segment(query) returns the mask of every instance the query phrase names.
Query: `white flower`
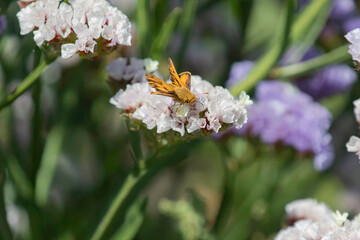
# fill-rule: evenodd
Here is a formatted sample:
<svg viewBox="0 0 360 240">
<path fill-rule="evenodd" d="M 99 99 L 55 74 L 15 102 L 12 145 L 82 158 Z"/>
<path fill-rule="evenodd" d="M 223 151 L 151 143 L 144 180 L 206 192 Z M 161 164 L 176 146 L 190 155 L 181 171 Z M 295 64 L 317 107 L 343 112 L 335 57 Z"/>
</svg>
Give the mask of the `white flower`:
<svg viewBox="0 0 360 240">
<path fill-rule="evenodd" d="M 297 200 L 290 203 L 286 205 L 285 209 L 288 217 L 290 220 L 295 221 L 302 219 L 308 219 L 316 221 L 321 220 L 325 218 L 330 218 L 332 211 L 323 203 L 318 203 L 316 200 L 312 199 L 300 199 L 302 200 Z"/>
<path fill-rule="evenodd" d="M 332 214 L 333 217 L 335 221 L 338 226 L 344 226 L 342 225 L 346 222 L 348 215 L 348 213 L 346 212 L 342 213 L 337 210 L 336 212 Z"/>
<path fill-rule="evenodd" d="M 192 76 L 191 92 L 197 97 L 196 101 L 191 105 L 185 106 L 175 102 L 169 97 L 151 94 L 151 88 L 147 82 L 133 84 L 127 86 L 126 90 L 121 90 L 109 101 L 124 112 L 129 114 L 133 118 L 142 121 L 150 130 L 157 127 L 157 134 L 171 130 L 179 132 L 182 137 L 187 132 L 188 134 L 201 131 L 205 133 L 219 132 L 223 126 L 225 128 L 232 125 L 239 129 L 246 121 L 247 117 L 247 107 L 252 103 L 246 94 L 242 93 L 239 100 L 235 99 L 228 90 L 218 86 L 214 87 L 208 82 L 202 79 L 198 76 Z"/>
<path fill-rule="evenodd" d="M 352 152 L 356 152 L 359 156 L 360 152 L 360 138 L 355 136 L 351 136 L 348 142 L 346 143 L 347 151 Z"/>
<path fill-rule="evenodd" d="M 353 103 L 355 107 L 354 108 L 354 114 L 356 119 L 359 124 L 360 122 L 360 99 L 358 99 L 353 102 Z"/>
<path fill-rule="evenodd" d="M 283 230 L 282 230 L 276 235 L 275 240 L 351 240 L 360 240 L 360 223 L 356 217 L 352 220 L 347 220 L 348 214 L 346 213 L 341 214 L 338 210 L 336 213 L 329 214 L 328 210 L 331 210 L 323 203 L 319 204 L 316 200 L 308 199 L 305 200 L 298 200 L 287 205 L 287 209 L 290 206 L 297 208 L 297 215 L 304 217 L 301 219 L 297 219 L 294 226 L 290 226 Z"/>
<path fill-rule="evenodd" d="M 27 34 L 33 31 L 35 43 L 39 46 L 48 43 L 61 48 L 61 53 L 63 58 L 69 58 L 77 52 L 87 55 L 95 54 L 95 49 L 100 53 L 110 49 L 118 45 L 131 45 L 131 25 L 127 17 L 120 11 L 116 8 L 111 6 L 106 0 L 69 0 L 69 4 L 58 0 L 38 0 L 36 1 L 29 1 L 24 4 L 19 4 L 24 7 L 18 12 L 17 16 L 19 20 L 21 32 L 22 35 Z"/>
<path fill-rule="evenodd" d="M 129 64 L 127 58 L 119 58 L 114 60 L 106 66 L 106 70 L 107 70 L 109 75 L 113 80 L 120 81 L 124 81 L 131 84 L 137 83 L 146 82 L 145 75 L 149 73 L 154 73 L 158 76 L 157 72 L 158 62 L 153 60 L 149 58 L 143 60 L 135 58 L 130 58 Z"/>
<path fill-rule="evenodd" d="M 348 32 L 345 36 L 345 37 L 351 44 L 349 47 L 349 52 L 352 56 L 353 60 L 357 62 L 360 62 L 360 29 L 358 28 Z"/>
<path fill-rule="evenodd" d="M 350 152 L 356 152 L 356 156 L 357 154 L 360 160 L 360 138 L 355 136 L 351 136 L 349 140 L 346 144 L 347 151 Z M 357 121 L 360 125 L 360 99 L 358 99 L 353 102 L 354 106 L 354 114 Z"/>
</svg>

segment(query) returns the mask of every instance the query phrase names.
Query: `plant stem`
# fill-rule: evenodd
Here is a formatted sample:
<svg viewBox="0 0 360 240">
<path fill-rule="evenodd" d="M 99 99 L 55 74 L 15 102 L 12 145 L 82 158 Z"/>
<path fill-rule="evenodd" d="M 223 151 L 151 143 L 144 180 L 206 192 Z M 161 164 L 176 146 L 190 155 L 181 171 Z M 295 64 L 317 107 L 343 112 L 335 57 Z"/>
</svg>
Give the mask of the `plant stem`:
<svg viewBox="0 0 360 240">
<path fill-rule="evenodd" d="M 333 50 L 327 53 L 320 56 L 304 62 L 299 63 L 273 69 L 270 74 L 270 77 L 279 79 L 284 78 L 290 78 L 302 75 L 318 68 L 320 68 L 330 64 L 339 63 L 347 61 L 351 59 L 351 55 L 347 53 L 348 46 L 344 45 Z"/>
<path fill-rule="evenodd" d="M 0 102 L 0 111 L 9 105 L 25 92 L 27 90 L 39 79 L 39 77 L 44 71 L 50 63 L 45 60 L 42 60 L 36 68 L 25 78 L 23 82 L 19 83 L 21 84 L 16 88 L 14 92 L 9 95 L 4 99 Z"/>
<path fill-rule="evenodd" d="M 6 216 L 7 216 L 5 206 L 5 196 L 4 192 L 5 174 L 5 165 L 3 161 L 4 159 L 2 161 L 0 172 L 0 235 L 1 239 L 7 240 L 11 240 L 13 239 L 11 230 L 10 229 Z"/>
<path fill-rule="evenodd" d="M 171 151 L 164 154 L 158 158 L 156 153 L 152 158 L 145 162 L 146 166 L 143 168 L 136 168 L 128 175 L 119 191 L 116 195 L 105 215 L 98 226 L 90 239 L 93 240 L 97 240 L 108 239 L 110 230 L 113 232 L 114 224 L 119 223 L 119 217 L 123 217 L 128 205 L 130 205 L 133 199 L 135 199 L 139 192 L 149 183 L 151 178 L 164 168 L 187 157 L 188 151 L 186 148 L 195 146 L 197 144 L 193 142 L 189 143 L 182 143 L 177 146 L 173 146 L 165 149 Z"/>
</svg>

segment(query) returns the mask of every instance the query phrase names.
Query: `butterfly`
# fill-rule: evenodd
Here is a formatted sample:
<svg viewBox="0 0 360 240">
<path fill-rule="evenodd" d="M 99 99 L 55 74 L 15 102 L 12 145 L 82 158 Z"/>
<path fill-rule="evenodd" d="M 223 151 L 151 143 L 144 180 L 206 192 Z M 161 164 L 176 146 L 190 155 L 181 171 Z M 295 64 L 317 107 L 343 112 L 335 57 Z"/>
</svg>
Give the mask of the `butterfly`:
<svg viewBox="0 0 360 240">
<path fill-rule="evenodd" d="M 146 74 L 146 78 L 150 86 L 156 90 L 156 92 L 151 92 L 151 94 L 160 95 L 170 97 L 176 102 L 182 105 L 188 105 L 193 104 L 196 100 L 195 95 L 190 91 L 191 87 L 191 72 L 185 72 L 178 74 L 172 61 L 169 57 L 169 65 L 168 67 L 170 75 L 170 79 L 172 83 L 168 83 L 156 76 L 152 74 Z"/>
</svg>

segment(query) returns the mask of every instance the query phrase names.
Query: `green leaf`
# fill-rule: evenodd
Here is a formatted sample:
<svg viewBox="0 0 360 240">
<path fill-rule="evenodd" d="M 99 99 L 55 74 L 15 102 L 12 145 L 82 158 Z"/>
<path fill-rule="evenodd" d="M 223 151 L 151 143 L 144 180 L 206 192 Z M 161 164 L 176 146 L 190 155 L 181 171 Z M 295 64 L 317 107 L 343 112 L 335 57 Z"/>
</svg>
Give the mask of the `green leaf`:
<svg viewBox="0 0 360 240">
<path fill-rule="evenodd" d="M 11 230 L 7 220 L 7 216 L 5 200 L 5 195 L 4 186 L 6 179 L 6 170 L 4 165 L 5 159 L 1 159 L 0 164 L 0 238 L 6 240 L 12 240 L 13 238 Z M 0 157 L 3 158 L 3 154 L 0 154 Z"/>
<path fill-rule="evenodd" d="M 184 3 L 184 12 L 181 18 L 180 22 L 180 26 L 182 33 L 183 38 L 182 41 L 178 57 L 178 67 L 181 69 L 186 52 L 187 47 L 189 42 L 191 30 L 192 30 L 193 24 L 195 20 L 195 17 L 198 4 L 199 0 L 185 0 Z"/>
<path fill-rule="evenodd" d="M 58 125 L 53 128 L 48 135 L 43 154 L 41 160 L 41 164 L 37 175 L 35 187 L 35 199 L 38 205 L 43 206 L 47 203 L 49 192 L 53 178 L 57 162 L 61 149 L 62 144 L 65 136 L 65 130 L 63 125 Z"/>
<path fill-rule="evenodd" d="M 114 234 L 110 239 L 111 240 L 130 240 L 134 239 L 144 220 L 144 214 L 146 207 L 147 203 L 147 199 L 145 198 L 143 199 L 139 199 L 135 200 L 133 204 L 131 205 L 126 214 L 124 222 L 122 225 Z"/>
<path fill-rule="evenodd" d="M 313 46 L 316 40 L 323 29 L 327 21 L 329 13 L 331 10 L 331 4 L 329 4 L 324 7 L 320 9 L 316 17 L 311 25 L 310 25 L 308 30 L 306 34 L 296 39 L 294 39 L 293 46 L 291 49 L 291 53 L 287 56 L 289 64 L 290 63 L 295 63 L 299 62 L 309 49 L 312 45 Z"/>
<path fill-rule="evenodd" d="M 286 46 L 286 41 L 280 41 L 272 47 L 268 51 L 257 63 L 254 68 L 249 74 L 245 80 L 241 82 L 237 85 L 232 88 L 231 91 L 234 95 L 238 95 L 242 90 L 246 91 L 250 89 L 255 86 L 257 82 L 265 78 L 271 69 L 276 63 L 281 55 Z M 309 32 L 314 23 L 319 17 L 323 18 L 322 11 L 328 10 L 330 3 L 331 5 L 331 0 L 318 0 L 316 1 L 312 1 L 300 15 L 298 16 L 291 29 L 290 37 L 289 42 L 292 44 L 300 38 L 304 38 Z M 292 14 L 290 11 L 291 5 L 293 5 L 292 1 L 288 1 L 288 10 L 287 19 L 291 19 Z M 291 23 L 287 22 L 284 30 L 282 40 L 286 37 L 287 29 L 289 29 Z"/>
<path fill-rule="evenodd" d="M 19 163 L 15 157 L 11 157 L 7 159 L 7 167 L 9 171 L 10 176 L 14 183 L 20 195 L 25 199 L 31 199 L 33 195 L 33 189 L 31 184 L 25 173 L 21 167 Z"/>
<path fill-rule="evenodd" d="M 90 239 L 95 240 L 107 239 L 108 235 L 113 232 L 114 224 L 119 222 L 133 200 L 140 192 L 160 170 L 184 159 L 189 154 L 189 148 L 195 147 L 198 141 L 193 141 L 191 142 L 181 143 L 162 149 L 161 153 L 154 154 L 151 158 L 145 161 L 145 167 L 139 169 L 135 168 L 127 177 L 109 207 L 103 218 L 95 230 L 95 231 Z"/>
<path fill-rule="evenodd" d="M 288 44 L 291 26 L 292 26 L 294 10 L 295 10 L 295 4 L 294 0 L 287 0 L 287 4 L 285 16 L 283 20 L 282 26 L 282 30 L 280 34 L 280 37 L 278 36 L 275 37 L 276 41 L 264 55 L 257 63 L 252 70 L 248 75 L 245 80 L 241 82 L 235 86 L 230 90 L 233 95 L 239 95 L 242 91 L 246 91 L 253 87 L 260 80 L 266 77 L 266 76 L 270 70 L 276 63 L 286 48 Z"/>
<path fill-rule="evenodd" d="M 302 75 L 319 68 L 332 64 L 339 63 L 351 60 L 351 56 L 348 52 L 348 45 L 344 45 L 318 57 L 312 59 L 307 61 L 278 68 L 275 68 L 270 74 L 270 78 L 291 78 L 296 77 Z"/>
<path fill-rule="evenodd" d="M 137 6 L 136 19 L 137 25 L 138 39 L 140 47 L 142 54 L 143 57 L 147 55 L 149 49 L 146 47 L 149 46 L 149 45 L 151 29 L 150 18 L 150 5 L 148 0 L 138 0 L 137 2 Z"/>
<path fill-rule="evenodd" d="M 180 16 L 182 11 L 181 8 L 175 8 L 169 15 L 162 26 L 160 31 L 158 35 L 155 39 L 152 46 L 150 56 L 154 59 L 155 59 L 159 60 L 167 46 L 168 46 L 169 41 L 171 36 L 174 31 L 177 22 Z"/>
<path fill-rule="evenodd" d="M 330 0 L 318 0 L 314 1 L 311 1 L 301 14 L 298 16 L 293 26 L 290 37 L 290 40 L 293 44 L 293 42 L 307 34 L 309 30 L 319 16 L 323 18 L 322 13 L 323 10 L 328 11 L 330 5 L 331 5 L 332 1 Z"/>
</svg>

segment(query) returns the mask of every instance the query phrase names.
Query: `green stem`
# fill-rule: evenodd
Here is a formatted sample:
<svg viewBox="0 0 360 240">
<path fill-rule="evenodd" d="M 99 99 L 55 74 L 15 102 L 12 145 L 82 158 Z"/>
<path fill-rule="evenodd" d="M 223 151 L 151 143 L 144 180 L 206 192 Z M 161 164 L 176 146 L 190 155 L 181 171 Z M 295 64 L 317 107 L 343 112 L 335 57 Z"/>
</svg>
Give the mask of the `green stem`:
<svg viewBox="0 0 360 240">
<path fill-rule="evenodd" d="M 229 215 L 229 211 L 231 210 L 231 202 L 233 194 L 235 175 L 233 172 L 229 171 L 228 166 L 227 167 L 225 163 L 224 166 L 224 180 L 222 198 L 221 202 L 212 231 L 218 234 L 223 227 L 227 222 L 227 218 L 225 218 Z"/>
<path fill-rule="evenodd" d="M 312 59 L 304 62 L 299 63 L 273 69 L 270 74 L 270 77 L 278 79 L 285 78 L 289 78 L 296 77 L 302 75 L 311 71 L 325 66 L 331 64 L 344 62 L 350 60 L 352 56 L 348 52 L 348 45 L 344 45 L 318 57 Z"/>
<path fill-rule="evenodd" d="M 65 136 L 65 127 L 61 124 L 54 127 L 50 132 L 47 138 L 47 141 L 45 145 L 43 154 L 41 159 L 41 163 L 37 173 L 35 185 L 35 190 L 34 194 L 36 203 L 40 206 L 45 206 L 48 201 L 49 193 L 53 178 L 54 173 L 56 169 L 57 162 L 61 149 Z"/>
<path fill-rule="evenodd" d="M 14 101 L 26 91 L 38 80 L 40 75 L 42 74 L 49 64 L 46 60 L 42 60 L 39 64 L 24 80 L 15 90 L 14 92 L 9 95 L 4 99 L 0 102 L 0 111 L 4 108 L 11 104 Z"/>
<path fill-rule="evenodd" d="M 159 171 L 168 166 L 172 164 L 180 161 L 186 157 L 189 151 L 183 148 L 193 147 L 195 145 L 194 142 L 189 143 L 183 143 L 178 146 L 174 146 L 166 149 L 171 151 L 164 154 L 158 158 L 156 154 L 144 164 L 146 164 L 143 169 L 136 168 L 128 175 L 119 191 L 115 197 L 105 215 L 96 229 L 90 240 L 97 240 L 108 239 L 111 230 L 113 232 L 114 225 L 119 222 L 119 217 L 123 217 L 128 205 L 131 204 L 131 201 L 136 198 L 140 191 L 149 183 L 151 178 L 156 175 Z"/>
<path fill-rule="evenodd" d="M 2 161 L 1 165 L 0 174 L 0 236 L 2 237 L 1 239 L 7 240 L 11 240 L 13 239 L 11 230 L 7 221 L 6 215 L 5 202 L 4 186 L 5 180 L 5 165 L 3 161 Z"/>
</svg>

